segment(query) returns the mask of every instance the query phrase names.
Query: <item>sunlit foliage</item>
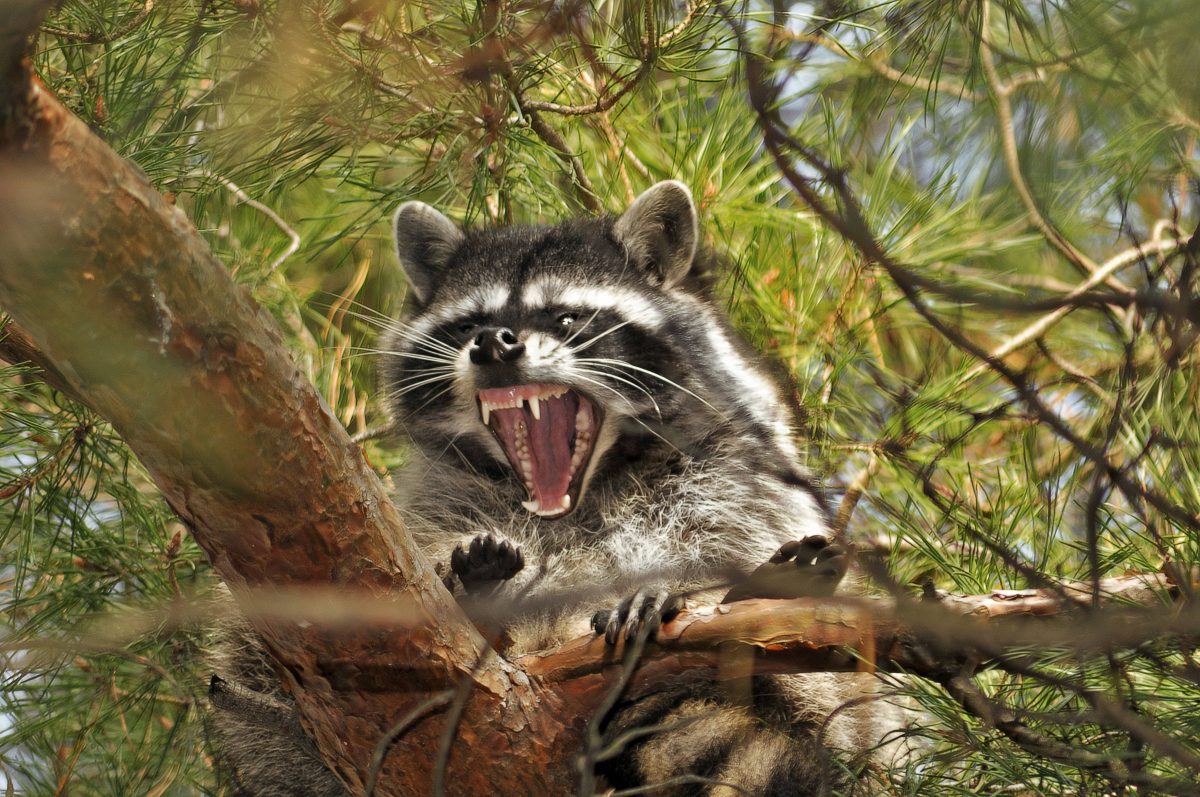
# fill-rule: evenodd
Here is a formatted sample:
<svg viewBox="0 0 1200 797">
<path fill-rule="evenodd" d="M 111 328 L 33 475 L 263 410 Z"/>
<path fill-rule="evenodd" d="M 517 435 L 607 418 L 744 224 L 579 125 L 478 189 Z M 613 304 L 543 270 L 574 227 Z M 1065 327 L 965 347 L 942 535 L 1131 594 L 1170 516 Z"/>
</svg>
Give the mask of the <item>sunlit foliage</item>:
<svg viewBox="0 0 1200 797">
<path fill-rule="evenodd" d="M 847 536 L 878 555 L 894 583 L 917 592 L 922 581 L 963 593 L 1190 565 L 1200 560 L 1200 394 L 1196 141 L 1200 131 L 1200 20 L 1190 0 L 845 0 L 777 7 L 709 2 L 545 2 L 177 0 L 68 0 L 46 20 L 35 63 L 46 86 L 185 211 L 238 281 L 277 317 L 297 360 L 383 473 L 404 456 L 403 443 L 376 433 L 387 426 L 371 377 L 378 318 L 398 311 L 404 290 L 387 244 L 386 218 L 400 201 L 420 197 L 469 225 L 524 222 L 619 209 L 657 179 L 680 178 L 694 190 L 710 242 L 729 262 L 722 287 L 741 329 L 790 374 L 813 466 L 848 519 Z M 7 658 L 0 688 L 0 771 L 24 794 L 174 795 L 215 792 L 212 761 L 205 753 L 199 629 L 167 624 L 124 637 L 96 633 L 96 618 L 204 593 L 214 581 L 204 558 L 104 421 L 12 367 L 0 383 L 0 649 Z M 1015 663 L 977 678 L 981 690 L 1039 732 L 1110 766 L 1020 749 L 934 686 L 918 687 L 929 745 L 895 783 L 895 794 L 1097 794 L 1177 792 L 1200 777 L 1200 680 L 1187 635 L 1120 649 L 1010 651 Z M 832 210 L 845 213 L 847 199 L 815 164 L 827 164 L 853 197 L 866 225 L 847 234 L 816 213 L 781 175 L 792 168 Z M 751 97 L 764 89 L 793 146 L 772 154 Z M 915 277 L 918 291 L 906 293 L 870 246 Z M 1007 374 L 979 356 L 990 351 Z"/>
</svg>

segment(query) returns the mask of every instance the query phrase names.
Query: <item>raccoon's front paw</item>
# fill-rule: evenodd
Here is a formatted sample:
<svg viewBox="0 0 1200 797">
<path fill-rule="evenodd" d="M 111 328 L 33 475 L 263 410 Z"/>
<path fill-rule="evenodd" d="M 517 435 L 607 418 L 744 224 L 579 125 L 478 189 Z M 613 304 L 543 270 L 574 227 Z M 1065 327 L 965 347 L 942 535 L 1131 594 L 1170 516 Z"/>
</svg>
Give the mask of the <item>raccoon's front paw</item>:
<svg viewBox="0 0 1200 797">
<path fill-rule="evenodd" d="M 660 625 L 673 619 L 686 605 L 682 595 L 673 595 L 664 590 L 640 589 L 631 596 L 622 601 L 616 608 L 597 611 L 591 619 L 591 625 L 596 634 L 603 634 L 608 645 L 615 645 L 623 633 L 627 641 L 634 640 L 644 626 L 649 626 L 648 638 L 652 638 Z"/>
<path fill-rule="evenodd" d="M 802 597 L 820 597 L 832 594 L 848 569 L 854 551 L 815 534 L 802 540 L 785 543 L 770 559 L 737 585 L 724 597 L 723 604 L 754 598 L 788 599 Z"/>
<path fill-rule="evenodd" d="M 450 561 L 451 571 L 456 575 L 467 592 L 472 594 L 482 592 L 514 577 L 524 566 L 524 559 L 521 550 L 506 540 L 499 541 L 490 534 L 476 536 L 465 550 L 460 543 L 451 554 Z"/>
</svg>

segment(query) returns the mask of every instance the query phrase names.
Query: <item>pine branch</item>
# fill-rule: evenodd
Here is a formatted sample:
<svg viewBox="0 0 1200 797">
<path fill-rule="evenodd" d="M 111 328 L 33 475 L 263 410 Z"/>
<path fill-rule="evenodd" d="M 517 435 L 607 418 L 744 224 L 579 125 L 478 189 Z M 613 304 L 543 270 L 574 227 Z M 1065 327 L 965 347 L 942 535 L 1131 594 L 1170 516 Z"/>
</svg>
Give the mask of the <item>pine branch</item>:
<svg viewBox="0 0 1200 797">
<path fill-rule="evenodd" d="M 621 683 L 620 654 L 588 636 L 556 651 L 508 662 L 491 656 L 478 660 L 480 640 L 403 531 L 387 496 L 355 447 L 293 365 L 269 319 L 232 281 L 179 211 L 159 197 L 136 169 L 118 158 L 35 82 L 14 52 L 31 31 L 0 30 L 0 64 L 15 65 L 0 108 L 5 124 L 0 142 L 0 250 L 0 302 L 29 334 L 21 359 L 42 363 L 65 388 L 88 402 L 123 434 L 220 572 L 233 587 L 357 589 L 381 604 L 397 604 L 427 620 L 413 628 L 381 621 L 333 627 L 251 612 L 301 710 L 303 724 L 333 768 L 358 793 L 378 775 L 378 795 L 424 791 L 435 778 L 428 753 L 443 738 L 446 695 L 463 694 L 460 736 L 474 740 L 455 749 L 445 781 L 459 793 L 563 793 L 574 779 L 573 758 L 589 720 L 613 685 Z M 1103 650 L 1197 632 L 1193 613 L 1141 613 L 1136 624 L 1077 609 L 1071 597 L 1091 606 L 1089 587 L 1060 586 L 1056 591 L 1031 590 L 892 607 L 860 602 L 753 602 L 694 611 L 668 626 L 628 677 L 631 691 L 650 691 L 684 670 L 703 669 L 723 678 L 748 672 L 725 668 L 719 649 L 732 642 L 753 649 L 752 671 L 789 672 L 896 668 L 926 672 L 961 664 L 957 653 L 988 640 L 1004 646 L 1046 642 Z M 1101 582 L 1124 601 L 1155 605 L 1175 588 L 1158 576 Z M 893 265 L 855 215 L 846 235 L 885 267 Z M 1012 616 L 1050 617 L 1070 610 L 1067 622 L 1009 627 Z M 781 137 L 770 142 L 785 163 L 790 143 Z M 841 175 L 830 171 L 829 184 L 842 189 Z"/>
</svg>

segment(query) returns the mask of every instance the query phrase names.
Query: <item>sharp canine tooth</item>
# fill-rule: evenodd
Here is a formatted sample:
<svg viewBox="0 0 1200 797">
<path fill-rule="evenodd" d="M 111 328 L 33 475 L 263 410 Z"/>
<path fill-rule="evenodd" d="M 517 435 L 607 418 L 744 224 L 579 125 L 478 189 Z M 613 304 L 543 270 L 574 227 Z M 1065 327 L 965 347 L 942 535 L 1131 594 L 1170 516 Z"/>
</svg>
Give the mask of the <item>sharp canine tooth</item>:
<svg viewBox="0 0 1200 797">
<path fill-rule="evenodd" d="M 490 416 L 491 408 L 488 402 L 482 400 L 481 405 L 481 412 L 483 424 L 488 425 Z"/>
<path fill-rule="evenodd" d="M 538 397 L 535 396 L 528 399 L 530 410 L 535 419 L 540 420 L 540 401 Z"/>
<path fill-rule="evenodd" d="M 569 509 L 571 505 L 571 499 L 569 494 L 565 494 L 562 499 L 561 506 L 562 509 Z"/>
<path fill-rule="evenodd" d="M 540 512 L 540 506 L 539 502 L 535 499 L 535 500 L 526 501 L 522 502 L 522 506 L 528 511 L 534 513 Z"/>
</svg>

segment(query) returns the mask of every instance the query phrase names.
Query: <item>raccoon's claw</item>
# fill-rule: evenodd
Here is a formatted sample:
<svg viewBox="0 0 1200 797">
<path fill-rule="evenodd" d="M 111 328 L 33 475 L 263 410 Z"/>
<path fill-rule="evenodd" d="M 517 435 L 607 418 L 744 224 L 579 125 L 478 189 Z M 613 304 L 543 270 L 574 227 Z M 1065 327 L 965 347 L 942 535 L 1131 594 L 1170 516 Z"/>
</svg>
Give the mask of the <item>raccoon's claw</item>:
<svg viewBox="0 0 1200 797">
<path fill-rule="evenodd" d="M 451 554 L 450 567 L 468 593 L 477 593 L 514 577 L 524 566 L 524 559 L 521 550 L 507 541 L 498 541 L 491 535 L 477 535 L 465 550 L 460 543 Z"/>
<path fill-rule="evenodd" d="M 737 584 L 724 598 L 723 604 L 753 598 L 783 599 L 803 597 L 820 597 L 832 594 L 847 571 L 854 551 L 850 548 L 830 541 L 824 537 L 813 535 L 799 541 L 787 542 L 763 565 L 758 568 L 741 583 Z"/>
<path fill-rule="evenodd" d="M 652 638 L 662 623 L 669 622 L 685 607 L 685 601 L 682 595 L 673 595 L 664 590 L 640 589 L 631 596 L 622 601 L 615 609 L 598 611 L 592 616 L 591 625 L 596 634 L 603 634 L 607 645 L 616 645 L 622 634 L 627 641 L 634 641 L 643 627 L 648 627 L 648 638 Z"/>
</svg>

